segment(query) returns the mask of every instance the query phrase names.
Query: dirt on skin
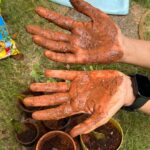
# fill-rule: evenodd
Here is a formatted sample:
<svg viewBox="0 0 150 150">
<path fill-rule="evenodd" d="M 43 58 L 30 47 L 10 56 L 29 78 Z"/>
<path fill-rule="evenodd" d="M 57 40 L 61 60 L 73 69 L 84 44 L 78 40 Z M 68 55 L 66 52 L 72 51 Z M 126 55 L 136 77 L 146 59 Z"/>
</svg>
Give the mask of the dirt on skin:
<svg viewBox="0 0 150 150">
<path fill-rule="evenodd" d="M 90 150 L 117 150 L 117 149 L 119 146 L 121 142 L 121 138 L 122 138 L 120 133 L 114 126 L 114 125 L 109 122 L 105 125 L 95 130 L 97 132 L 102 133 L 106 136 L 105 137 L 104 139 L 96 139 L 96 138 L 92 133 L 81 136 L 83 137 L 83 140 L 85 144 L 88 148 Z"/>
<path fill-rule="evenodd" d="M 53 32 L 50 30 L 45 30 L 39 27 L 35 26 L 31 26 L 31 25 L 27 27 L 27 31 L 33 35 L 33 41 L 37 44 L 49 50 L 44 53 L 50 59 L 56 61 L 67 63 L 87 64 L 88 63 L 103 63 L 107 64 L 119 60 L 123 57 L 123 50 L 122 46 L 120 42 L 120 31 L 116 24 L 112 20 L 109 16 L 105 14 L 101 11 L 95 8 L 86 2 L 81 0 L 72 0 L 71 2 L 75 9 L 80 12 L 90 17 L 92 21 L 84 22 L 85 23 L 74 20 L 70 17 L 63 16 L 57 13 L 42 7 L 37 7 L 36 11 L 38 15 L 69 31 L 72 33 L 70 34 L 66 34 L 58 32 Z M 66 56 L 62 54 L 62 52 L 68 54 L 66 60 Z M 73 53 L 72 54 L 67 53 Z"/>
</svg>

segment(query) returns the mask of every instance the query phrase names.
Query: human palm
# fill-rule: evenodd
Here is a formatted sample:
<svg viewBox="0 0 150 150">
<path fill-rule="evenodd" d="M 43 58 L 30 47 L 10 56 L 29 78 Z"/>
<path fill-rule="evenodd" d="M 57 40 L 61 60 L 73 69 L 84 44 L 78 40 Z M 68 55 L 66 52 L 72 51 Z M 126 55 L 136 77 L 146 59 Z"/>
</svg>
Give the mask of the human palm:
<svg viewBox="0 0 150 150">
<path fill-rule="evenodd" d="M 120 72 L 108 70 L 87 72 L 77 71 L 50 70 L 45 72 L 47 77 L 53 77 L 71 81 L 71 83 L 69 84 L 65 82 L 51 83 L 37 83 L 31 84 L 31 90 L 35 92 L 41 92 L 52 93 L 39 96 L 29 97 L 25 98 L 23 102 L 27 106 L 37 107 L 38 106 L 57 106 L 57 107 L 49 109 L 38 111 L 33 113 L 33 118 L 37 120 L 56 120 L 77 114 L 84 113 L 92 115 L 86 120 L 72 129 L 71 134 L 74 137 L 80 134 L 87 133 L 104 124 L 125 104 L 126 99 L 129 99 L 128 95 L 131 84 L 129 77 Z"/>
<path fill-rule="evenodd" d="M 36 11 L 41 17 L 45 18 L 63 28 L 70 31 L 70 34 L 66 34 L 61 32 L 54 32 L 50 30 L 46 30 L 41 28 L 37 26 L 33 26 L 31 25 L 27 26 L 27 31 L 33 35 L 33 39 L 35 43 L 47 49 L 45 52 L 45 54 L 49 59 L 60 62 L 67 63 L 76 63 L 80 64 L 95 63 L 111 63 L 120 60 L 123 56 L 122 44 L 121 39 L 121 32 L 119 28 L 115 24 L 108 15 L 105 14 L 101 11 L 95 8 L 86 2 L 82 0 L 71 0 L 72 4 L 76 10 L 90 17 L 92 21 L 86 22 L 80 22 L 68 17 L 59 14 L 42 7 L 37 7 Z"/>
</svg>

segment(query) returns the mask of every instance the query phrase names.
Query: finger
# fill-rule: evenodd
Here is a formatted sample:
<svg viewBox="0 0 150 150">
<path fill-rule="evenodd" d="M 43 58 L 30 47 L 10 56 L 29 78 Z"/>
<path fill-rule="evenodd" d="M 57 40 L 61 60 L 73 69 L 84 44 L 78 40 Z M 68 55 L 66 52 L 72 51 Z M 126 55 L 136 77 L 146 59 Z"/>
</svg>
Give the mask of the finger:
<svg viewBox="0 0 150 150">
<path fill-rule="evenodd" d="M 57 120 L 68 117 L 72 115 L 74 114 L 72 113 L 74 113 L 72 108 L 69 103 L 66 103 L 56 108 L 49 109 L 45 110 L 38 111 L 33 113 L 32 116 L 34 119 L 39 120 Z"/>
<path fill-rule="evenodd" d="M 78 61 L 75 56 L 74 54 L 66 53 L 62 54 L 64 53 L 58 53 L 47 50 L 45 52 L 45 56 L 51 60 L 58 62 L 66 63 L 75 64 L 73 63 L 78 63 Z"/>
<path fill-rule="evenodd" d="M 69 94 L 67 93 L 56 93 L 58 94 L 46 95 L 40 96 L 28 97 L 23 100 L 24 105 L 28 106 L 32 107 L 30 106 L 34 107 L 45 106 L 49 106 L 58 105 L 68 101 L 69 99 Z"/>
<path fill-rule="evenodd" d="M 103 12 L 94 7 L 90 4 L 86 2 L 83 0 L 71 0 L 71 2 L 75 9 L 80 12 L 88 16 L 92 19 L 95 19 L 100 17 L 100 13 L 102 15 L 105 15 Z"/>
<path fill-rule="evenodd" d="M 109 117 L 108 119 L 105 115 L 100 114 L 102 115 L 97 114 L 93 114 L 93 115 L 82 123 L 73 128 L 70 133 L 72 137 L 75 137 L 82 134 L 86 134 L 90 132 L 98 127 L 103 125 L 109 121 Z"/>
<path fill-rule="evenodd" d="M 58 78 L 66 80 L 74 80 L 77 75 L 80 75 L 84 72 L 80 71 L 73 71 L 59 70 L 46 70 L 45 73 L 46 78 L 47 77 Z"/>
<path fill-rule="evenodd" d="M 73 49 L 69 43 L 54 41 L 48 39 L 41 36 L 35 35 L 33 37 L 33 41 L 40 46 L 41 46 L 50 50 L 62 52 L 71 52 L 72 51 L 73 53 Z"/>
<path fill-rule="evenodd" d="M 31 33 L 32 34 L 41 36 L 51 40 L 60 41 L 69 41 L 70 37 L 71 38 L 69 34 L 67 34 L 59 32 L 54 32 L 49 30 L 43 29 L 37 26 L 29 25 L 26 27 L 27 32 Z"/>
<path fill-rule="evenodd" d="M 65 92 L 69 90 L 69 85 L 64 82 L 60 82 L 56 83 L 34 83 L 30 85 L 30 89 L 33 91 L 38 92 Z"/>
<path fill-rule="evenodd" d="M 36 11 L 40 16 L 45 18 L 51 21 L 57 25 L 65 29 L 70 30 L 71 30 L 76 22 L 76 21 L 68 17 L 63 16 L 59 14 L 42 7 L 38 7 L 37 6 Z"/>
</svg>

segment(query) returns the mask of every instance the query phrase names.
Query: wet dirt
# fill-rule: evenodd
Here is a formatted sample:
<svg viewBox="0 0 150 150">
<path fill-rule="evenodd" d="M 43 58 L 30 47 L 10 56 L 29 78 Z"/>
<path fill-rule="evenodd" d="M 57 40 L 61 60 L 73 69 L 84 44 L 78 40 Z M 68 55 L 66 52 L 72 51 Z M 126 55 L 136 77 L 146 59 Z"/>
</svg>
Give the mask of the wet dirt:
<svg viewBox="0 0 150 150">
<path fill-rule="evenodd" d="M 102 126 L 95 130 L 97 132 L 102 133 L 106 136 L 105 137 L 104 139 L 98 139 L 100 140 L 96 139 L 96 138 L 92 133 L 81 136 L 83 137 L 83 140 L 85 144 L 88 148 L 90 150 L 117 150 L 117 149 L 120 145 L 121 141 L 121 137 L 122 138 L 120 133 L 114 126 L 114 125 L 109 122 L 109 123 L 105 124 L 107 125 Z"/>
<path fill-rule="evenodd" d="M 87 22 L 80 22 L 75 20 L 70 17 L 63 16 L 55 12 L 42 7 L 36 7 L 36 11 L 38 15 L 71 32 L 71 34 L 67 34 L 55 32 L 55 33 L 49 30 L 45 30 L 36 26 L 27 26 L 27 31 L 33 35 L 33 41 L 37 44 L 51 51 L 46 51 L 45 55 L 52 60 L 67 63 L 77 63 L 81 64 L 94 63 L 103 63 L 107 64 L 113 62 L 115 62 L 123 57 L 123 48 L 120 41 L 120 31 L 116 24 L 112 20 L 109 16 L 105 14 L 101 11 L 88 4 L 87 2 L 79 0 L 71 0 L 72 4 L 77 11 L 90 17 L 91 20 Z M 68 54 L 66 59 L 65 55 L 59 53 L 63 52 L 64 53 L 72 53 L 73 55 Z"/>
</svg>

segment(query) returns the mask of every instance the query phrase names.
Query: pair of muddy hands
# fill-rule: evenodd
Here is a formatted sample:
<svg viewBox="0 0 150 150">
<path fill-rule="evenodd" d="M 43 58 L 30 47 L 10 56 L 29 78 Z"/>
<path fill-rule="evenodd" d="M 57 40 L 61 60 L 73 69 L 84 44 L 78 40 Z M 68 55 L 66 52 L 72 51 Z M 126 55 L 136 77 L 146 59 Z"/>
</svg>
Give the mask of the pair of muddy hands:
<svg viewBox="0 0 150 150">
<path fill-rule="evenodd" d="M 37 92 L 45 92 L 51 94 L 45 95 L 25 98 L 23 103 L 27 106 L 51 106 L 58 105 L 58 107 L 40 111 L 33 113 L 33 118 L 39 120 L 47 120 L 56 119 L 56 120 L 81 113 L 88 113 L 92 116 L 82 123 L 72 129 L 71 134 L 74 137 L 78 135 L 87 133 L 104 124 L 124 105 L 127 99 L 131 98 L 127 92 L 131 85 L 129 77 L 117 71 L 95 71 L 87 72 L 77 71 L 47 70 L 45 74 L 47 77 L 51 77 L 63 79 L 65 82 L 51 83 L 35 83 L 30 86 L 31 90 Z M 33 35 L 33 41 L 37 44 L 47 49 L 45 52 L 46 57 L 52 60 L 65 63 L 76 63 L 80 64 L 97 63 L 106 63 L 104 64 L 120 61 L 123 56 L 123 52 L 120 40 L 121 38 L 121 33 L 119 29 L 108 16 L 99 10 L 82 0 L 70 0 L 75 9 L 91 18 L 91 22 L 79 22 L 67 17 L 61 15 L 42 7 L 38 7 L 36 11 L 41 17 L 45 18 L 63 28 L 70 31 L 70 34 L 68 34 L 46 30 L 36 26 L 28 26 L 27 31 Z M 70 84 L 66 83 L 65 80 L 71 80 Z"/>
</svg>

